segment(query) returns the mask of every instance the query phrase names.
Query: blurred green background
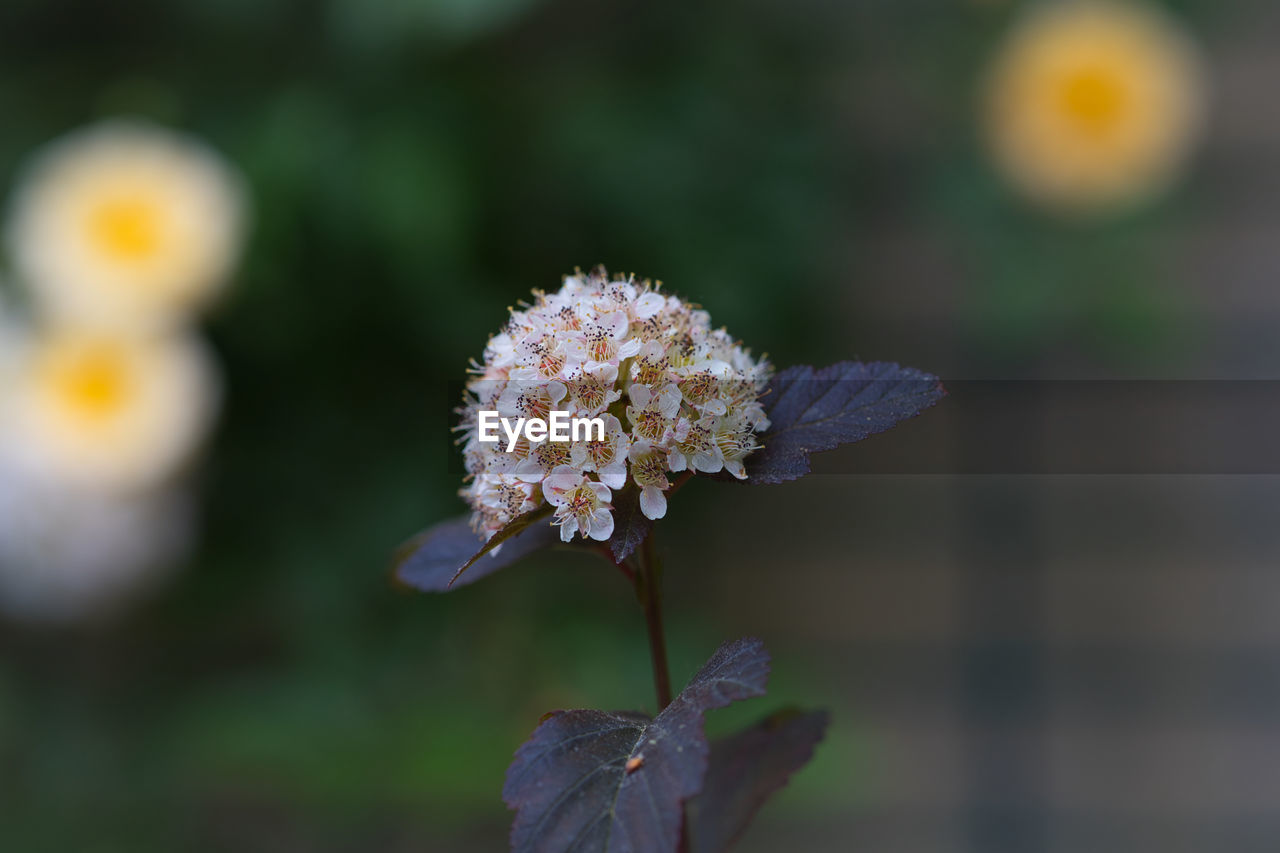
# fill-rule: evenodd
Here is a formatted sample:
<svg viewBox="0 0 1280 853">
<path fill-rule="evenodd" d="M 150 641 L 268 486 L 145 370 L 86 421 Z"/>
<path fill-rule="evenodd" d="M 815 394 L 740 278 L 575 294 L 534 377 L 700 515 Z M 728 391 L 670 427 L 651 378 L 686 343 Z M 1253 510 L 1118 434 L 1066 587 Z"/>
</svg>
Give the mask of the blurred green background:
<svg viewBox="0 0 1280 853">
<path fill-rule="evenodd" d="M 1029 209 L 996 178 L 978 142 L 975 86 L 1019 2 L 589 2 L 585 0 L 331 0 L 327 2 L 7 0 L 0 9 L 0 185 L 10 185 L 24 157 L 50 138 L 103 115 L 140 114 L 203 136 L 246 172 L 252 189 L 253 238 L 235 288 L 206 326 L 228 379 L 226 412 L 202 479 L 205 508 L 200 554 L 163 591 L 106 623 L 56 631 L 0 626 L 0 849 L 13 851 L 498 850 L 510 821 L 499 797 L 504 767 L 545 710 L 651 705 L 644 627 L 627 586 L 601 562 L 553 553 L 449 596 L 417 597 L 391 589 L 389 554 L 414 531 L 462 510 L 447 427 L 457 381 L 516 299 L 593 263 L 661 279 L 780 365 L 855 357 L 902 361 L 948 377 L 1196 375 L 1269 370 L 1271 354 L 1240 342 L 1271 340 L 1250 302 L 1221 323 L 1203 310 L 1230 246 L 1213 219 L 1247 202 L 1260 222 L 1266 201 L 1238 155 L 1274 163 L 1280 135 L 1248 134 L 1274 64 L 1254 22 L 1276 18 L 1267 2 L 1188 0 L 1169 4 L 1205 43 L 1221 94 L 1204 154 L 1172 197 L 1102 222 L 1067 223 Z M 928 616 L 955 599 L 963 567 L 939 577 L 965 521 L 946 478 L 816 477 L 814 483 L 753 493 L 714 482 L 691 484 L 665 525 L 674 676 L 683 681 L 723 638 L 761 633 L 776 657 L 771 698 L 714 719 L 719 730 L 787 701 L 833 708 L 835 724 L 816 762 L 764 815 L 753 851 L 804 838 L 803 850 L 844 850 L 852 826 L 932 826 L 936 833 L 865 850 L 1060 850 L 1015 834 L 981 847 L 962 794 L 930 796 L 930 767 L 964 749 L 945 739 L 969 707 L 899 754 L 875 719 L 905 719 L 937 699 L 965 620 Z M 876 756 L 895 756 L 924 783 L 887 782 Z M 847 626 L 879 609 L 898 620 L 882 635 Z M 868 709 L 863 693 L 899 696 L 902 704 Z M 927 793 L 883 801 L 883 786 Z M 866 536 L 822 541 L 850 524 Z M 918 663 L 920 692 L 902 688 Z M 793 603 L 764 619 L 779 595 Z"/>
</svg>

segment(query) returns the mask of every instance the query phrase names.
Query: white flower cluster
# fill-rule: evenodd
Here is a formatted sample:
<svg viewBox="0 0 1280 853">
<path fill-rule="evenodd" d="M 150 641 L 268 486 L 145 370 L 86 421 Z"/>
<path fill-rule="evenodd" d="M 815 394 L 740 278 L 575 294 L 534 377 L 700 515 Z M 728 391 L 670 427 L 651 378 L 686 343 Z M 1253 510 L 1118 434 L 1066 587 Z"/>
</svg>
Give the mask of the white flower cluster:
<svg viewBox="0 0 1280 853">
<path fill-rule="evenodd" d="M 745 480 L 744 459 L 760 446 L 756 435 L 770 426 L 759 400 L 772 370 L 765 359 L 756 359 L 723 329 L 712 329 L 708 313 L 635 277 L 613 278 L 601 267 L 588 274 L 569 275 L 557 293 L 535 292 L 535 302 L 513 311 L 504 329 L 489 340 L 482 365 L 475 365 L 460 414 L 468 481 L 461 493 L 473 509 L 473 527 L 487 539 L 520 515 L 549 502 L 564 542 L 577 534 L 604 542 L 613 532 L 612 493 L 634 483 L 644 515 L 655 520 L 665 515 L 671 473 L 725 471 Z M 566 411 L 573 417 L 604 419 L 605 440 L 566 442 L 518 440 L 510 453 L 500 444 L 479 441 L 478 419 L 480 411 L 496 411 L 506 418 L 547 418 L 551 411 Z"/>
</svg>

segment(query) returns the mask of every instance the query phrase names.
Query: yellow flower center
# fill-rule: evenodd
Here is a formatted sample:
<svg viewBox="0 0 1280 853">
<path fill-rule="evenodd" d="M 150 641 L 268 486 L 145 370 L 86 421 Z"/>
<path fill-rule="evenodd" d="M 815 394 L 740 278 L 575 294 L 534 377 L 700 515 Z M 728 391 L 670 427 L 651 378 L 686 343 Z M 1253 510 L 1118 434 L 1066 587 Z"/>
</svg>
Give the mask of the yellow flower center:
<svg viewBox="0 0 1280 853">
<path fill-rule="evenodd" d="M 566 504 L 570 513 L 576 516 L 581 520 L 593 515 L 599 506 L 599 501 L 594 491 L 585 485 L 581 485 L 569 494 Z"/>
<path fill-rule="evenodd" d="M 605 467 L 613 462 L 616 456 L 615 444 L 607 440 L 605 441 L 593 441 L 588 444 L 588 452 L 594 464 L 598 470 Z"/>
<path fill-rule="evenodd" d="M 1112 130 L 1128 110 L 1129 98 L 1124 81 L 1111 69 L 1100 67 L 1086 67 L 1067 75 L 1062 82 L 1060 90 L 1060 102 L 1063 110 L 1076 126 L 1088 133 L 1101 134 Z"/>
<path fill-rule="evenodd" d="M 667 461 L 665 456 L 656 452 L 650 452 L 632 460 L 632 476 L 636 483 L 642 487 L 655 486 L 663 490 L 669 488 L 670 484 L 666 477 Z"/>
<path fill-rule="evenodd" d="M 96 344 L 75 352 L 56 354 L 48 368 L 48 380 L 55 396 L 66 409 L 81 420 L 96 421 L 106 418 L 117 412 L 126 404 L 131 392 L 128 366 L 123 353 L 109 344 Z"/>
<path fill-rule="evenodd" d="M 136 197 L 123 197 L 108 200 L 97 206 L 90 215 L 89 228 L 93 242 L 108 256 L 124 261 L 138 260 L 154 253 L 159 246 L 161 230 L 161 215 L 155 204 L 145 199 Z"/>
</svg>

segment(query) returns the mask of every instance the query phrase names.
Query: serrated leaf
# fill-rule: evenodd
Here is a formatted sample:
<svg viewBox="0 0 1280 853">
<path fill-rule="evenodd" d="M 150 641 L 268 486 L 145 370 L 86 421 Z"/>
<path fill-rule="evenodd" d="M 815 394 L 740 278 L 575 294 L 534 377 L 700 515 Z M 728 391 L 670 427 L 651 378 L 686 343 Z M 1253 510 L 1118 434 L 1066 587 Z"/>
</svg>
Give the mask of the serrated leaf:
<svg viewBox="0 0 1280 853">
<path fill-rule="evenodd" d="M 417 590 L 428 592 L 442 592 L 474 582 L 558 541 L 555 529 L 549 524 L 537 523 L 551 512 L 551 506 L 545 505 L 515 519 L 485 543 L 472 529 L 466 516 L 437 524 L 415 537 L 398 550 L 395 560 L 395 577 L 401 582 Z M 504 546 L 498 553 L 488 556 L 500 543 Z"/>
<path fill-rule="evenodd" d="M 755 815 L 769 797 L 786 785 L 792 775 L 810 760 L 817 745 L 823 738 L 828 721 L 826 711 L 804 712 L 791 708 L 774 713 L 744 731 L 712 742 L 707 772 L 702 792 L 689 803 L 690 837 L 695 853 L 724 853 L 740 838 Z"/>
<path fill-rule="evenodd" d="M 762 401 L 772 425 L 760 438 L 764 447 L 746 459 L 747 483 L 771 484 L 797 479 L 810 472 L 809 455 L 858 441 L 885 430 L 935 404 L 946 392 L 936 376 L 892 363 L 841 362 L 821 369 L 803 365 L 787 368 L 774 376 Z"/>
<path fill-rule="evenodd" d="M 609 548 L 615 562 L 621 563 L 631 555 L 644 541 L 652 531 L 653 521 L 643 514 L 640 505 L 640 490 L 633 484 L 629 484 L 625 489 L 614 493 L 613 503 L 614 530 L 608 541 Z"/>
<path fill-rule="evenodd" d="M 678 847 L 684 802 L 700 792 L 707 767 L 709 749 L 703 729 L 703 715 L 709 710 L 764 693 L 770 659 L 760 640 L 746 639 L 724 644 L 665 710 L 652 719 L 636 712 L 562 711 L 549 716 L 518 751 L 507 773 L 503 799 L 517 813 L 511 834 L 511 849 L 517 853 L 674 853 Z"/>
</svg>

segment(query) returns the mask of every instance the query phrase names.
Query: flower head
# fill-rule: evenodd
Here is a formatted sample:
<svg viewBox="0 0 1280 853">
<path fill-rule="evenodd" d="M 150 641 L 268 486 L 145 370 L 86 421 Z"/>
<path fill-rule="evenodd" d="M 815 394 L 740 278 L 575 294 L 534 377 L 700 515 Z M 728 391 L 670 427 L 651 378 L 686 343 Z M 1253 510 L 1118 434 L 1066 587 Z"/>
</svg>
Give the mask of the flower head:
<svg viewBox="0 0 1280 853">
<path fill-rule="evenodd" d="M 153 328 L 174 323 L 210 299 L 225 280 L 238 254 L 242 222 L 241 179 L 218 155 L 195 140 L 151 125 L 116 121 L 76 132 L 51 146 L 29 169 L 11 211 L 7 237 L 17 267 L 43 312 L 64 323 Z"/>
<path fill-rule="evenodd" d="M 613 531 L 612 504 L 623 489 L 638 491 L 641 511 L 652 520 L 665 515 L 670 472 L 731 470 L 737 477 L 747 476 L 741 460 L 759 446 L 755 436 L 770 426 L 759 400 L 772 370 L 722 330 L 712 330 L 709 314 L 645 281 L 611 276 L 601 268 L 566 276 L 559 292 L 535 292 L 534 301 L 513 311 L 505 327 L 486 345 L 483 364 L 477 364 L 459 415 L 469 480 L 461 493 L 472 507 L 474 528 L 487 537 L 544 501 L 554 507 L 554 520 L 566 542 L 576 534 L 595 540 L 606 540 Z M 477 427 L 481 410 L 494 410 L 506 417 L 546 417 L 553 412 L 602 420 L 604 436 L 588 435 L 567 443 L 518 437 L 508 452 L 508 442 L 481 442 Z"/>
<path fill-rule="evenodd" d="M 1199 123 L 1202 97 L 1201 71 L 1189 39 L 1167 16 L 1146 5 L 1110 0 L 1067 0 L 1039 4 L 1015 29 L 994 64 L 988 84 L 988 137 L 998 166 L 1015 185 L 1031 198 L 1050 207 L 1074 211 L 1125 203 L 1163 188 L 1184 162 Z"/>
</svg>

